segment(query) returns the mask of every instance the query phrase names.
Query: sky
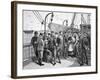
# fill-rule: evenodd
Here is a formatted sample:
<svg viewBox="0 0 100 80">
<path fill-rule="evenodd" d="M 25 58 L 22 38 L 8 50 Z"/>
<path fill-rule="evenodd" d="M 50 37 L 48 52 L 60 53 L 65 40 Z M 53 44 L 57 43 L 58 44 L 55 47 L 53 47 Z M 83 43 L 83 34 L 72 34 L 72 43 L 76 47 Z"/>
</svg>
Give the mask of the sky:
<svg viewBox="0 0 100 80">
<path fill-rule="evenodd" d="M 26 30 L 36 30 L 36 31 L 40 30 L 44 30 L 44 25 L 41 25 L 40 21 L 39 20 L 41 19 L 37 18 L 36 16 L 33 12 L 35 11 L 33 10 L 34 11 L 30 10 L 23 10 L 23 29 Z M 63 21 L 66 20 L 68 20 L 68 25 L 69 27 L 72 22 L 73 17 L 74 13 L 70 12 L 62 12 L 58 11 L 60 12 L 53 12 L 54 15 L 53 20 L 52 22 L 58 24 L 63 25 Z M 81 13 L 76 13 L 76 14 L 74 22 L 76 28 L 80 29 L 81 19 Z M 39 17 L 41 14 L 42 19 L 44 20 L 46 15 L 49 13 L 52 13 L 48 11 L 38 11 L 39 13 L 40 15 L 37 16 Z M 84 20 L 87 22 L 88 20 L 88 14 L 87 13 L 83 13 Z M 46 25 L 48 25 L 48 22 L 49 24 L 51 18 L 51 14 L 49 15 L 48 16 L 46 20 Z"/>
</svg>

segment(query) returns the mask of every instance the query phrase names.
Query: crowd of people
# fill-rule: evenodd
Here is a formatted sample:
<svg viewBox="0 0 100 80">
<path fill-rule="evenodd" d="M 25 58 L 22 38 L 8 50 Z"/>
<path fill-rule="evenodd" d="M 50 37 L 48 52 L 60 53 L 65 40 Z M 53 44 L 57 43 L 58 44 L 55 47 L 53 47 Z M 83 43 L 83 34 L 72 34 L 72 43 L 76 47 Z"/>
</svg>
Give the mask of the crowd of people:
<svg viewBox="0 0 100 80">
<path fill-rule="evenodd" d="M 31 40 L 31 44 L 33 45 L 34 52 L 37 59 L 39 65 L 41 66 L 46 65 L 42 63 L 45 62 L 53 64 L 51 65 L 56 65 L 57 61 L 60 65 L 61 63 L 61 59 L 64 58 L 62 59 L 67 59 L 69 57 L 76 57 L 77 59 L 77 61 L 80 65 L 81 66 L 85 64 L 89 65 L 88 64 L 88 54 L 90 54 L 90 48 L 91 50 L 90 44 L 91 40 L 90 42 L 90 37 L 82 33 L 73 33 L 72 31 L 66 32 L 61 32 L 63 31 L 57 32 L 53 32 L 55 31 L 40 33 L 36 31 L 35 30 L 34 35 Z"/>
</svg>

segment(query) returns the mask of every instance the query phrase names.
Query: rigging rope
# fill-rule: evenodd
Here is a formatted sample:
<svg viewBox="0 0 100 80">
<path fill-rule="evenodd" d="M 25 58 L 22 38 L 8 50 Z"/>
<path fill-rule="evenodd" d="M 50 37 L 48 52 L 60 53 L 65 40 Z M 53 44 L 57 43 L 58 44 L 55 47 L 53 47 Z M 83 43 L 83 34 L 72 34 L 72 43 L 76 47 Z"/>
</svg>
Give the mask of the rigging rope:
<svg viewBox="0 0 100 80">
<path fill-rule="evenodd" d="M 84 14 L 81 14 L 82 20 L 84 24 L 87 24 L 83 15 Z"/>
<path fill-rule="evenodd" d="M 34 11 L 32 11 L 40 23 L 42 22 Z"/>
<path fill-rule="evenodd" d="M 43 19 L 40 13 L 38 12 L 40 11 L 36 11 L 36 12 L 41 20 L 42 22 L 43 20 Z"/>
</svg>

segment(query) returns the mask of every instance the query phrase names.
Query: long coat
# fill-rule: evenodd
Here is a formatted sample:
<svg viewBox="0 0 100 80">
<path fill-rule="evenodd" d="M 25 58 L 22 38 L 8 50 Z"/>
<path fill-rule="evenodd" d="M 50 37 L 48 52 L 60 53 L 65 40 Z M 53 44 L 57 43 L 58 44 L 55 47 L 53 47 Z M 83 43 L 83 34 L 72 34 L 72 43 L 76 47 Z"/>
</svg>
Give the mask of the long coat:
<svg viewBox="0 0 100 80">
<path fill-rule="evenodd" d="M 88 45 L 88 39 L 85 37 L 84 37 L 79 40 L 78 53 L 78 60 L 80 64 L 84 64 L 85 62 L 88 63 L 88 55 L 87 57 L 88 53 L 87 49 Z"/>
<path fill-rule="evenodd" d="M 38 48 L 37 46 L 38 51 L 43 51 L 44 49 L 44 44 L 43 39 L 39 38 L 38 37 L 37 43 L 38 41 Z"/>
</svg>

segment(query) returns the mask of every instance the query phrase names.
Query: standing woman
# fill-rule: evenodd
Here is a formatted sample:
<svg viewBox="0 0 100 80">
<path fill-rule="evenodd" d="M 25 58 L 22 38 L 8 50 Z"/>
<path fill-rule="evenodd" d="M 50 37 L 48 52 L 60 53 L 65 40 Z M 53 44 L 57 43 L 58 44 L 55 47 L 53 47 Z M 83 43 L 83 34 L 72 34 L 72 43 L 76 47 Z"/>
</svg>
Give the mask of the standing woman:
<svg viewBox="0 0 100 80">
<path fill-rule="evenodd" d="M 74 33 L 73 35 L 74 39 L 74 56 L 77 57 L 78 53 L 78 51 L 79 39 L 78 33 Z"/>
<path fill-rule="evenodd" d="M 73 54 L 73 43 L 71 35 L 68 39 L 68 56 L 71 56 L 72 58 Z"/>
<path fill-rule="evenodd" d="M 72 34 L 73 34 L 71 30 L 69 31 L 68 40 L 68 56 L 69 56 L 73 57 L 74 51 L 74 38 Z"/>
</svg>

